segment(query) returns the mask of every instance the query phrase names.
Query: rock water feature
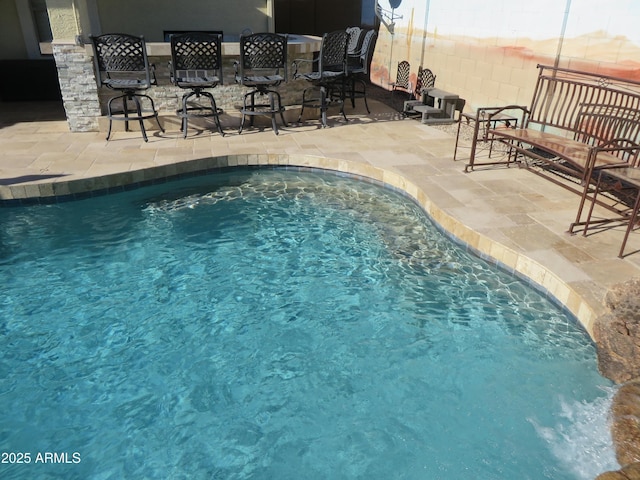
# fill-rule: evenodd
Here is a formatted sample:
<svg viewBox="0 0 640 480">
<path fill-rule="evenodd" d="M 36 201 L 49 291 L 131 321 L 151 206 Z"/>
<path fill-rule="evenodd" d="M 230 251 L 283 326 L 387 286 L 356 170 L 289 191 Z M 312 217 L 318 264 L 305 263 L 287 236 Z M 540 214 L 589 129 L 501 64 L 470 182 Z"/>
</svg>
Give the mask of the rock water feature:
<svg viewBox="0 0 640 480">
<path fill-rule="evenodd" d="M 600 474 L 596 480 L 633 480 L 640 479 L 640 279 L 636 278 L 613 287 L 606 295 L 605 302 L 609 312 L 601 316 L 595 324 L 594 335 L 597 346 L 599 370 L 603 375 L 621 385 L 613 400 L 611 411 L 611 430 L 618 463 L 622 466 L 621 470 Z"/>
</svg>

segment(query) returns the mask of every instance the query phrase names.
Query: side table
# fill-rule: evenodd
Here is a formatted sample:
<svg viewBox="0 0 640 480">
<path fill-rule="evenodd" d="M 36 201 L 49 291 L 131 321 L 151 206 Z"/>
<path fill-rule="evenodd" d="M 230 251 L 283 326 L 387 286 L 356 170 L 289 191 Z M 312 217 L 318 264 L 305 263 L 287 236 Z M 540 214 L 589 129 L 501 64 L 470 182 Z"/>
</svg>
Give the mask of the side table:
<svg viewBox="0 0 640 480">
<path fill-rule="evenodd" d="M 454 155 L 453 159 L 456 160 L 460 143 L 460 138 L 461 128 L 463 121 L 473 129 L 470 150 L 469 162 L 465 167 L 465 172 L 473 170 L 474 166 L 481 165 L 486 165 L 509 164 L 513 162 L 509 154 L 506 160 L 493 161 L 478 163 L 476 161 L 476 155 L 479 148 L 488 149 L 488 159 L 492 157 L 494 139 L 488 134 L 489 130 L 499 128 L 517 128 L 519 120 L 517 116 L 511 115 L 503 112 L 495 113 L 501 107 L 483 107 L 477 109 L 476 113 L 462 113 L 459 120 L 455 146 Z"/>
</svg>

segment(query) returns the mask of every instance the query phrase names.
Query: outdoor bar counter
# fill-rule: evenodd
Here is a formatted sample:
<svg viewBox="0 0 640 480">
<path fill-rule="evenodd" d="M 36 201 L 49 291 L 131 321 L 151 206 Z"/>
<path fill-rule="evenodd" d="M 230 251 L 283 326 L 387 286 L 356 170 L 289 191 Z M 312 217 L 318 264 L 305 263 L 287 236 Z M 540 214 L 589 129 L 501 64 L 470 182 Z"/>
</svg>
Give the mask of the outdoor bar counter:
<svg viewBox="0 0 640 480">
<path fill-rule="evenodd" d="M 116 94 L 110 89 L 97 87 L 93 63 L 93 51 L 90 44 L 83 43 L 79 45 L 74 41 L 54 41 L 51 45 L 58 71 L 62 96 L 70 131 L 96 131 L 100 129 L 100 119 L 105 113 L 108 99 Z M 171 55 L 169 42 L 148 42 L 146 45 L 150 63 L 154 64 L 157 84 L 145 92 L 154 99 L 158 109 L 162 115 L 169 115 L 175 112 L 184 91 L 170 83 L 169 64 Z M 284 105 L 297 105 L 301 102 L 302 90 L 308 86 L 308 81 L 292 79 L 291 63 L 296 59 L 313 59 L 313 53 L 319 51 L 322 39 L 320 37 L 303 35 L 289 35 L 288 44 L 289 81 L 279 87 Z M 236 84 L 234 80 L 234 62 L 240 58 L 240 42 L 226 41 L 222 43 L 223 66 L 223 84 L 211 90 L 219 107 L 226 111 L 237 111 L 242 104 L 245 88 Z"/>
</svg>

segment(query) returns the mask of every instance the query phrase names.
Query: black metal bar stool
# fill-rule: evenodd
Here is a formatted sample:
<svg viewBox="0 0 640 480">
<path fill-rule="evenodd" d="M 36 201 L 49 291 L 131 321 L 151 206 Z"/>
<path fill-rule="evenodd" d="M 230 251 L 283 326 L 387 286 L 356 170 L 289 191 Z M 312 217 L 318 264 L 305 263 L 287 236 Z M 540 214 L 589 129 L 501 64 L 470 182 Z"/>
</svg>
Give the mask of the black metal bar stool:
<svg viewBox="0 0 640 480">
<path fill-rule="evenodd" d="M 189 118 L 200 118 L 213 117 L 220 135 L 224 136 L 219 117 L 223 111 L 217 107 L 215 99 L 211 93 L 205 90 L 223 83 L 221 45 L 221 35 L 201 32 L 190 32 L 179 34 L 175 34 L 170 36 L 171 50 L 170 75 L 172 83 L 181 88 L 191 90 L 182 96 L 181 107 L 176 112 L 182 120 L 181 129 L 186 139 Z M 209 99 L 209 105 L 204 105 L 197 101 L 202 97 Z"/>
<path fill-rule="evenodd" d="M 347 90 L 346 94 L 350 97 L 352 107 L 355 108 L 355 98 L 363 98 L 367 112 L 370 113 L 367 101 L 366 92 L 366 85 L 369 81 L 370 66 L 374 50 L 377 33 L 374 29 L 364 31 L 362 42 L 358 50 L 352 52 L 347 54 L 347 80 L 346 84 Z"/>
<path fill-rule="evenodd" d="M 144 37 L 125 34 L 105 34 L 100 36 L 90 36 L 93 45 L 94 61 L 97 82 L 99 87 L 103 86 L 123 93 L 110 99 L 107 106 L 109 123 L 109 127 L 106 139 L 110 139 L 113 120 L 125 122 L 125 130 L 129 131 L 129 121 L 138 121 L 145 143 L 148 140 L 143 120 L 154 118 L 158 124 L 159 129 L 164 132 L 163 128 L 160 123 L 153 99 L 147 95 L 138 92 L 146 90 L 156 83 L 154 66 L 149 64 Z M 115 110 L 114 105 L 118 101 L 122 101 L 122 110 Z M 149 105 L 143 105 L 143 101 Z M 130 104 L 133 103 L 133 109 Z"/>
<path fill-rule="evenodd" d="M 321 120 L 323 128 L 327 126 L 327 110 L 332 103 L 339 103 L 341 107 L 341 112 L 345 120 L 348 120 L 344 111 L 345 82 L 347 67 L 347 53 L 348 33 L 343 30 L 324 33 L 319 56 L 316 60 L 299 59 L 294 62 L 294 78 L 300 78 L 308 81 L 313 85 L 303 90 L 302 106 L 298 122 L 301 120 L 305 107 L 319 108 L 321 112 Z M 299 72 L 299 68 L 303 63 L 317 63 L 317 68 L 309 72 Z M 306 95 L 310 90 L 319 90 L 318 94 Z"/>
<path fill-rule="evenodd" d="M 239 84 L 253 89 L 245 94 L 242 109 L 242 118 L 239 133 L 243 131 L 246 116 L 250 116 L 250 125 L 253 126 L 255 115 L 267 115 L 271 117 L 273 132 L 279 134 L 275 115 L 280 114 L 283 125 L 287 127 L 280 94 L 275 88 L 287 80 L 287 58 L 288 36 L 274 33 L 256 33 L 247 35 L 240 35 L 240 60 L 234 63 L 236 69 L 235 80 Z M 260 103 L 256 103 L 256 95 L 268 98 Z"/>
</svg>

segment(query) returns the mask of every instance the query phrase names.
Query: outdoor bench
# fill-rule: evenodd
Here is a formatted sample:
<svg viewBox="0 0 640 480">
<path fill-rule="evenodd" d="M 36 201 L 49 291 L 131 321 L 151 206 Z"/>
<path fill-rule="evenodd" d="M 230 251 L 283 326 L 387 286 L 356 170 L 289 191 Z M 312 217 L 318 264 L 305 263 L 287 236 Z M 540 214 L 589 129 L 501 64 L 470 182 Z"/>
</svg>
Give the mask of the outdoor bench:
<svg viewBox="0 0 640 480">
<path fill-rule="evenodd" d="M 501 163 L 509 164 L 514 162 L 580 195 L 581 199 L 575 223 L 571 225 L 570 230 L 579 223 L 585 200 L 593 194 L 592 183 L 598 170 L 606 168 L 637 166 L 640 149 L 640 82 L 562 68 L 538 65 L 539 73 L 530 107 L 515 105 L 488 108 L 481 119 L 476 116 L 476 134 L 472 140 L 472 152 L 466 171 L 476 166 Z M 501 161 L 478 163 L 475 158 L 476 142 L 500 143 L 505 156 Z M 510 122 L 499 121 L 501 118 L 518 119 Z M 482 124 L 483 132 L 479 133 L 478 123 Z"/>
</svg>

